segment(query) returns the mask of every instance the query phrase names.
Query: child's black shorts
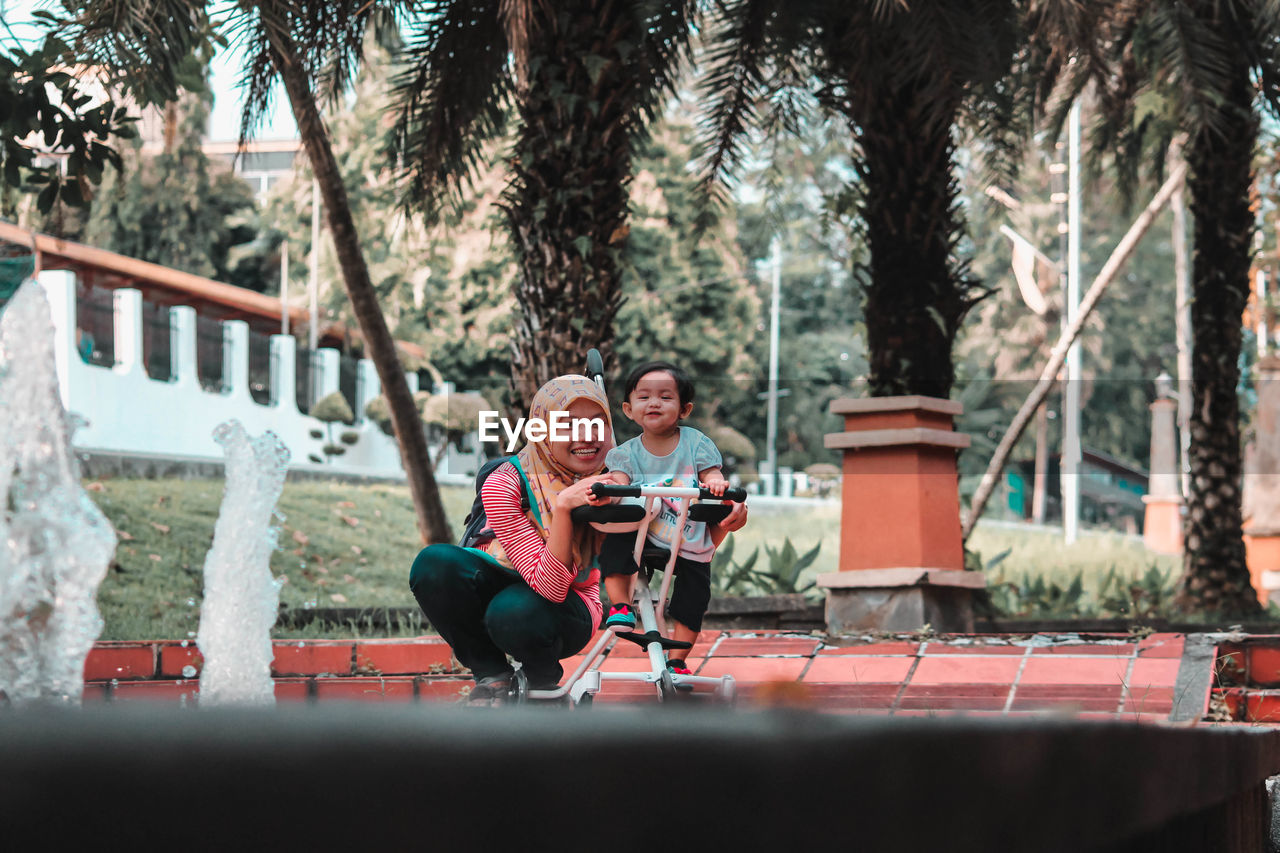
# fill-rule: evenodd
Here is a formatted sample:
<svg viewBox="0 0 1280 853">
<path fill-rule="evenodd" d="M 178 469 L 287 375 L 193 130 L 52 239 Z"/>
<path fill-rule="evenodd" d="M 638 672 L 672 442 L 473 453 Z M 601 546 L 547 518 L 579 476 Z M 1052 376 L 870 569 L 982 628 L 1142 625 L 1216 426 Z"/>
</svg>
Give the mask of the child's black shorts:
<svg viewBox="0 0 1280 853">
<path fill-rule="evenodd" d="M 666 613 L 696 633 L 701 630 L 703 618 L 708 608 L 710 599 L 710 563 L 694 561 L 677 556 L 670 600 Z M 635 574 L 639 569 L 633 557 L 636 533 L 606 534 L 599 556 L 599 564 L 603 576 Z"/>
</svg>

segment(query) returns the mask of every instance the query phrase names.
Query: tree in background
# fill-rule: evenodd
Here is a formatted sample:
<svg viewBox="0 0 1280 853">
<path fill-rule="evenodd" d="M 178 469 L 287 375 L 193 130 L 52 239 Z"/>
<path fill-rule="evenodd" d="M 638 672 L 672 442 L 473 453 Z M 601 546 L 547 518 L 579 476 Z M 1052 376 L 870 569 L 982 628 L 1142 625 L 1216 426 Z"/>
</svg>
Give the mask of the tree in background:
<svg viewBox="0 0 1280 853">
<path fill-rule="evenodd" d="M 630 188 L 632 215 L 630 236 L 622 260 L 623 303 L 618 313 L 614 348 L 618 356 L 614 400 L 620 407 L 623 376 L 635 365 L 659 357 L 681 365 L 695 381 L 697 397 L 693 421 L 704 426 L 720 424 L 751 430 L 758 415 L 754 393 L 760 364 L 755 357 L 759 340 L 760 300 L 734 238 L 737 225 L 729 214 L 707 223 L 699 236 L 695 237 L 695 220 L 698 214 L 694 183 L 686 167 L 694 151 L 694 129 L 682 116 L 685 107 L 676 101 L 649 141 L 639 148 L 635 161 L 636 177 Z M 614 421 L 621 437 L 636 431 L 618 409 Z"/>
<path fill-rule="evenodd" d="M 789 392 L 779 403 L 777 464 L 799 470 L 814 464 L 839 463 L 839 454 L 824 448 L 824 435 L 844 429 L 842 419 L 828 412 L 833 399 L 865 392 L 868 370 L 860 293 L 848 270 L 866 260 L 866 245 L 847 214 L 847 185 L 853 170 L 847 155 L 852 145 L 847 129 L 840 122 L 812 119 L 799 121 L 790 133 L 775 136 L 754 146 L 748 161 L 762 164 L 747 172 L 743 181 L 745 200 L 738 204 L 738 243 L 756 271 L 753 280 L 762 305 L 751 354 L 756 365 L 746 405 L 754 415 L 739 426 L 766 453 L 766 403 L 758 398 L 767 388 L 771 286 L 770 257 L 773 237 L 779 237 L 783 259 L 780 290 L 779 387 Z"/>
<path fill-rule="evenodd" d="M 242 124 L 242 138 L 265 111 L 277 80 L 283 84 L 309 161 L 319 186 L 342 278 L 369 357 L 375 365 L 390 412 L 422 539 L 428 543 L 453 541 L 429 458 L 425 435 L 392 338 L 378 302 L 320 106 L 321 97 L 337 98 L 360 63 L 365 34 L 372 22 L 386 22 L 396 9 L 395 3 L 353 2 L 298 4 L 273 2 L 236 5 L 225 24 L 251 48 L 244 68 L 249 92 Z M 95 0 L 72 11 L 72 17 L 63 23 L 83 61 L 104 70 L 115 84 L 134 94 L 142 106 L 176 100 L 181 69 L 215 38 L 204 3 L 187 0 Z"/>
<path fill-rule="evenodd" d="M 869 389 L 872 395 L 919 394 L 947 398 L 953 381 L 952 345 L 963 317 L 983 293 L 956 250 L 963 232 L 955 173 L 958 122 L 979 129 L 991 154 L 1004 154 L 1021 128 L 1008 80 L 1022 31 L 1017 6 L 1008 0 L 950 0 L 925 4 L 888 2 L 849 3 L 844 0 L 737 0 L 718 4 L 719 15 L 709 29 L 705 91 L 708 97 L 706 179 L 712 183 L 737 169 L 745 149 L 746 133 L 756 125 L 790 130 L 812 101 L 845 123 L 854 142 L 848 153 L 855 179 L 846 182 L 869 255 L 855 266 L 862 292 L 870 364 Z"/>
<path fill-rule="evenodd" d="M 683 0 L 656 3 L 637 0 L 580 0 L 551 4 L 521 0 L 453 1 L 436 4 L 424 17 L 419 35 L 409 46 L 410 71 L 403 78 L 404 107 L 397 146 L 408 167 L 415 204 L 429 217 L 437 215 L 443 200 L 468 181 L 485 144 L 502 133 L 508 102 L 513 102 L 517 123 L 502 206 L 510 241 L 520 272 L 514 283 L 519 310 L 513 319 L 511 379 L 515 395 L 526 405 L 541 384 L 558 374 L 580 371 L 583 351 L 595 346 L 611 361 L 615 317 L 621 297 L 621 257 L 628 237 L 627 204 L 635 147 L 672 89 L 677 65 L 686 48 L 694 4 Z"/>
<path fill-rule="evenodd" d="M 1242 537 L 1242 458 L 1238 393 L 1242 347 L 1242 316 L 1248 297 L 1254 223 L 1252 160 L 1259 136 L 1258 106 L 1280 116 L 1280 8 L 1260 0 L 1206 0 L 1121 4 L 1099 1 L 1046 3 L 1035 26 L 1047 59 L 1046 89 L 1060 78 L 1069 97 L 1079 97 L 1090 83 L 1095 84 L 1102 122 L 1095 137 L 1137 158 L 1153 134 L 1167 142 L 1176 134 L 1184 135 L 1191 212 L 1195 225 L 1191 280 L 1192 362 L 1190 441 L 1191 484 L 1184 530 L 1185 561 L 1179 601 L 1187 609 L 1236 614 L 1256 613 L 1260 606 L 1250 583 Z"/>
<path fill-rule="evenodd" d="M 39 47 L 30 51 L 14 46 L 0 52 L 0 216 L 16 219 L 18 211 L 13 192 L 37 192 L 37 210 L 48 215 L 58 201 L 80 207 L 93 196 L 92 187 L 101 181 L 106 165 L 120 166 L 120 156 L 109 144 L 114 139 L 132 139 L 136 134 L 124 107 L 87 93 L 82 81 L 64 69 L 74 65 L 71 49 L 57 36 L 49 33 Z M 40 157 L 52 151 L 65 151 L 65 175 L 57 162 L 39 162 Z"/>
<path fill-rule="evenodd" d="M 208 92 L 192 92 L 172 104 L 177 132 L 170 136 L 170 145 L 158 154 L 145 154 L 137 141 L 125 155 L 120 170 L 109 172 L 92 204 L 83 239 L 92 246 L 221 281 L 243 278 L 234 274 L 228 257 L 232 247 L 253 238 L 252 214 L 255 206 L 252 190 L 227 168 L 209 161 L 201 146 L 209 110 Z"/>
</svg>

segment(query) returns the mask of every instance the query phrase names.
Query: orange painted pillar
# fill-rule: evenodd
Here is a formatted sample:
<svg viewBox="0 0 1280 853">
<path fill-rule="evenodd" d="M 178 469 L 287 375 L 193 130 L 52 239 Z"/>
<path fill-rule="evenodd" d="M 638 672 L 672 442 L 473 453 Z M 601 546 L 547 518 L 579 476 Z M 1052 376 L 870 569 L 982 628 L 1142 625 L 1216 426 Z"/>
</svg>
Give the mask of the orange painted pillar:
<svg viewBox="0 0 1280 853">
<path fill-rule="evenodd" d="M 970 443 L 968 436 L 953 431 L 953 419 L 963 411 L 960 402 L 919 396 L 838 400 L 831 403 L 831 411 L 844 417 L 845 431 L 825 436 L 825 446 L 843 451 L 841 541 L 838 572 L 820 576 L 817 584 L 827 592 L 827 629 L 834 634 L 852 630 L 915 630 L 927 624 L 940 631 L 971 631 L 973 623 L 971 601 L 973 591 L 986 585 L 981 573 L 964 571 L 956 454 Z"/>
</svg>

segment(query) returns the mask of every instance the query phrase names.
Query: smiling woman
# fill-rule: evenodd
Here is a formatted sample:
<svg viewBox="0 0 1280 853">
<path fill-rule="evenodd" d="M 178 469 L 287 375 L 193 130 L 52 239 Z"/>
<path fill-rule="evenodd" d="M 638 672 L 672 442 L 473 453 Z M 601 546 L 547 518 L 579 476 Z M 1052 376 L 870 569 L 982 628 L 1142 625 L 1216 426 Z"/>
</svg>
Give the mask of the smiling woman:
<svg viewBox="0 0 1280 853">
<path fill-rule="evenodd" d="M 476 678 L 472 699 L 490 699 L 506 694 L 514 674 L 507 655 L 519 661 L 532 689 L 555 688 L 564 672 L 559 661 L 583 649 L 600 621 L 599 570 L 594 564 L 601 538 L 587 525 L 575 527 L 569 515 L 573 508 L 595 502 L 589 487 L 599 481 L 613 433 L 606 396 L 591 379 L 570 374 L 548 382 L 535 395 L 527 421 L 598 421 L 606 428 L 528 442 L 520 453 L 493 471 L 484 481 L 480 496 L 495 537 L 485 550 L 438 544 L 421 550 L 410 572 L 410 587 L 424 614 Z"/>
</svg>

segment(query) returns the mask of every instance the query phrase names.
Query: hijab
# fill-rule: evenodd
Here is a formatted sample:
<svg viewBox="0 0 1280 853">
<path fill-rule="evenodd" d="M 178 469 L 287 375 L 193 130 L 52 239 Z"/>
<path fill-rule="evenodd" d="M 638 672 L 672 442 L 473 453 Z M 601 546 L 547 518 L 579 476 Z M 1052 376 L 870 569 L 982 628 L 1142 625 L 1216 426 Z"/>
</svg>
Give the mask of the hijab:
<svg viewBox="0 0 1280 853">
<path fill-rule="evenodd" d="M 584 477 L 600 473 L 605 466 L 602 458 L 599 469 L 588 474 L 578 474 L 561 465 L 553 456 L 549 440 L 528 442 L 514 459 L 529 492 L 530 506 L 527 515 L 545 542 L 548 537 L 556 498 L 559 493 Z M 529 409 L 529 420 L 540 419 L 551 428 L 552 413 L 565 411 L 577 400 L 588 399 L 599 407 L 604 424 L 605 451 L 612 446 L 613 432 L 608 400 L 605 394 L 593 380 L 581 375 L 564 375 L 551 380 L 542 386 L 535 395 Z M 600 535 L 586 524 L 574 531 L 572 552 L 580 572 L 574 582 L 585 582 L 599 548 Z M 499 546 L 490 553 L 501 560 L 505 558 Z"/>
</svg>

